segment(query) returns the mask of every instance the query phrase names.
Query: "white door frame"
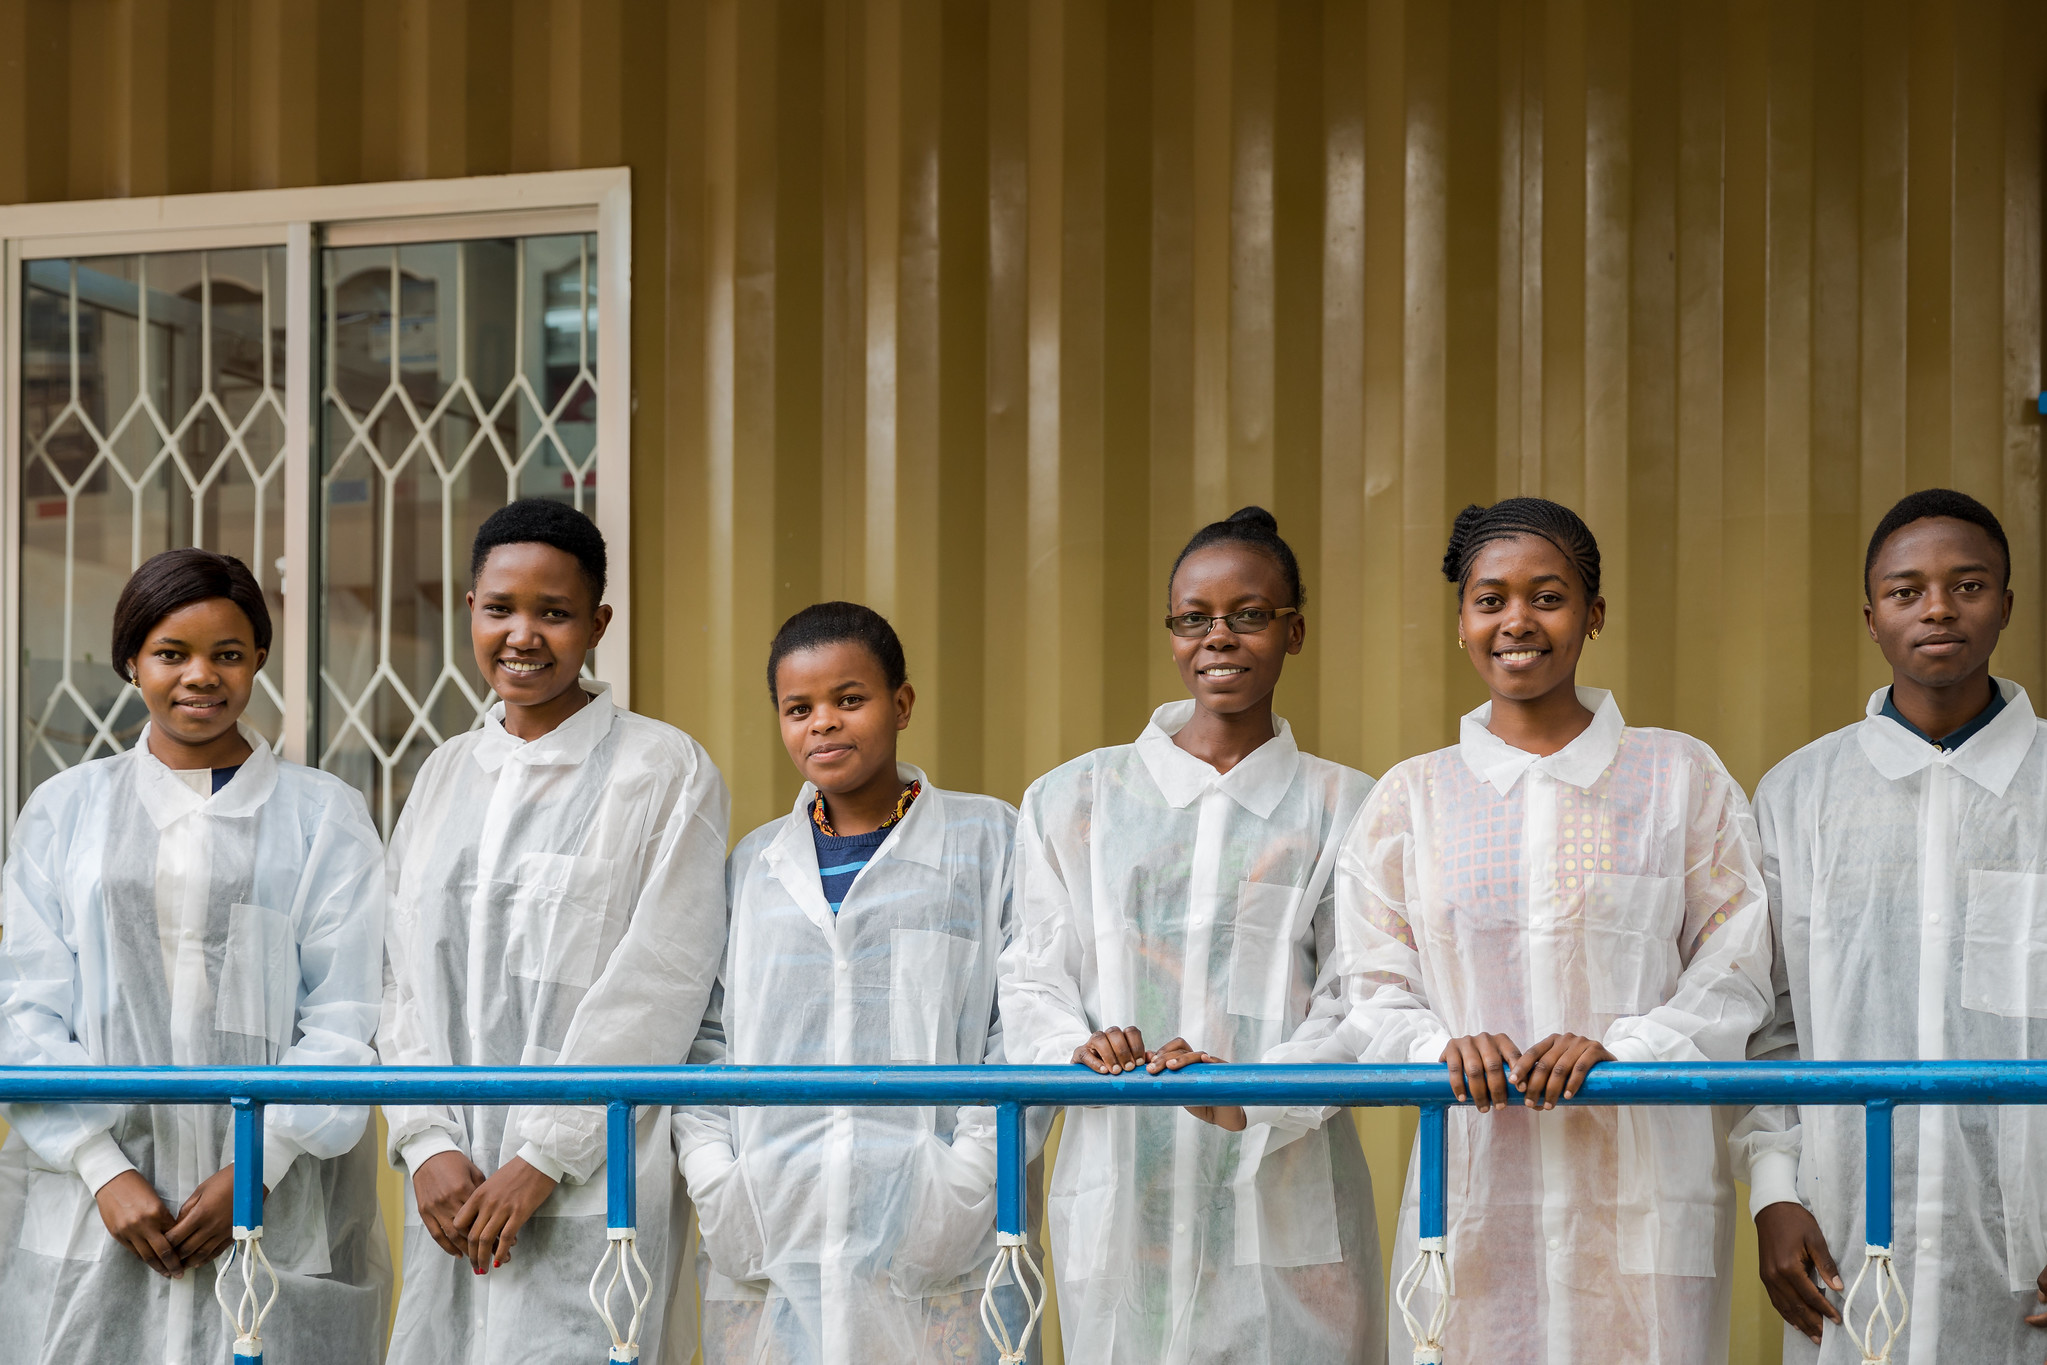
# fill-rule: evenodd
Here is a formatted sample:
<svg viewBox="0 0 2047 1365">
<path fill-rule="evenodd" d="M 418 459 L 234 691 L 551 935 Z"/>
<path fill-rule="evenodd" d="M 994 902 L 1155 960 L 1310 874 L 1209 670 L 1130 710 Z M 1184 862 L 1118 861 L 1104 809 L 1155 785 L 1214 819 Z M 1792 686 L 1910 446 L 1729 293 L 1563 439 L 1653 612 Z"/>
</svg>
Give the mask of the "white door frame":
<svg viewBox="0 0 2047 1365">
<path fill-rule="evenodd" d="M 0 490 L 0 717 L 5 768 L 0 813 L 9 829 L 20 800 L 21 600 L 22 459 L 20 421 L 22 272 L 26 261 L 43 258 L 282 245 L 287 253 L 285 604 L 281 635 L 286 687 L 283 750 L 293 761 L 308 762 L 314 680 L 310 674 L 312 602 L 313 446 L 317 401 L 313 374 L 317 251 L 323 245 L 371 245 L 594 231 L 598 240 L 598 351 L 597 440 L 603 472 L 596 489 L 595 519 L 608 544 L 615 616 L 597 669 L 621 707 L 630 705 L 631 579 L 630 415 L 631 171 L 623 167 L 485 177 L 0 206 L 0 455 L 5 455 Z"/>
</svg>

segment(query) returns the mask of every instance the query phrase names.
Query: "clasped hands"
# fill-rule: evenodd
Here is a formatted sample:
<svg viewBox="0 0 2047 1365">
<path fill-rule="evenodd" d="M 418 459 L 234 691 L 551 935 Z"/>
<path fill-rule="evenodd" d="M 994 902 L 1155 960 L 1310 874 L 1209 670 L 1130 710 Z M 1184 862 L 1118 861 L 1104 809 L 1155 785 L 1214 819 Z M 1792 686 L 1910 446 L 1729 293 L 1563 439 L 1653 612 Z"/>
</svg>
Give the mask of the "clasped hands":
<svg viewBox="0 0 2047 1365">
<path fill-rule="evenodd" d="M 1204 1063 L 1224 1064 L 1225 1059 L 1193 1048 L 1182 1038 L 1175 1037 L 1157 1050 L 1147 1050 L 1139 1028 L 1110 1026 L 1093 1033 L 1073 1054 L 1072 1063 L 1087 1066 L 1101 1075 L 1117 1075 L 1143 1069 L 1153 1076 Z M 1184 1105 L 1189 1115 L 1232 1132 L 1241 1132 L 1248 1126 L 1244 1109 L 1235 1105 Z"/>
<path fill-rule="evenodd" d="M 1508 1081 L 1523 1091 L 1527 1107 L 1547 1110 L 1575 1096 L 1590 1069 L 1599 1062 L 1618 1060 L 1599 1041 L 1570 1033 L 1547 1035 L 1524 1052 L 1505 1034 L 1475 1034 L 1452 1039 L 1439 1057 L 1448 1067 L 1451 1087 L 1458 1101 L 1472 1100 L 1481 1114 L 1510 1103 Z"/>
<path fill-rule="evenodd" d="M 462 1152 L 445 1151 L 422 1162 L 413 1174 L 414 1196 L 424 1226 L 444 1252 L 470 1262 L 475 1275 L 509 1262 L 524 1224 L 556 1188 L 557 1182 L 516 1156 L 488 1178 Z"/>
</svg>

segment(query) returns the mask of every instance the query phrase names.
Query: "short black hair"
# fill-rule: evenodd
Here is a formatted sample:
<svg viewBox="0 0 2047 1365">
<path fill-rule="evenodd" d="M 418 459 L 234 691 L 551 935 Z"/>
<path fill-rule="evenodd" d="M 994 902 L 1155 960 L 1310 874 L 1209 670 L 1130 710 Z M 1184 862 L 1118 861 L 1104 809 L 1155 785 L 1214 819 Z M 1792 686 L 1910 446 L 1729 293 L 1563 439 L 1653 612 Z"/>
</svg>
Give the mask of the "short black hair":
<svg viewBox="0 0 2047 1365">
<path fill-rule="evenodd" d="M 1488 543 L 1520 536 L 1535 536 L 1550 542 L 1575 569 L 1586 589 L 1589 601 L 1600 596 L 1601 560 L 1598 543 L 1587 525 L 1575 511 L 1561 504 L 1537 497 L 1511 497 L 1487 506 L 1468 504 L 1455 518 L 1442 563 L 1444 577 L 1458 586 L 1460 597 L 1479 551 Z"/>
<path fill-rule="evenodd" d="M 891 692 L 901 688 L 908 680 L 904 651 L 894 627 L 882 616 L 865 605 L 843 601 L 830 601 L 806 607 L 785 621 L 772 641 L 767 667 L 767 680 L 771 701 L 778 699 L 777 674 L 780 663 L 790 654 L 838 643 L 854 643 L 866 648 L 881 667 Z"/>
<path fill-rule="evenodd" d="M 602 603 L 607 581 L 607 553 L 604 538 L 590 518 L 565 503 L 543 498 L 525 498 L 511 502 L 491 514 L 479 528 L 474 539 L 470 569 L 473 586 L 493 548 L 520 543 L 542 543 L 575 557 L 592 589 L 595 602 Z"/>
<path fill-rule="evenodd" d="M 1168 577 L 1169 607 L 1172 582 L 1184 560 L 1193 553 L 1219 543 L 1234 543 L 1248 546 L 1270 557 L 1279 567 L 1291 598 L 1289 605 L 1297 608 L 1304 605 L 1304 588 L 1295 552 L 1279 534 L 1276 516 L 1262 507 L 1253 505 L 1239 509 L 1226 519 L 1208 524 L 1196 531 L 1174 561 Z"/>
<path fill-rule="evenodd" d="M 151 631 L 167 616 L 194 603 L 225 598 L 240 608 L 250 622 L 255 650 L 268 651 L 273 637 L 272 621 L 262 590 L 248 567 L 235 557 L 195 547 L 164 551 L 144 562 L 130 577 L 117 600 L 112 625 L 112 667 L 123 682 L 133 682 L 128 663 L 143 651 Z"/>
<path fill-rule="evenodd" d="M 1889 538 L 1911 523 L 1927 518 L 1950 518 L 1972 523 L 1982 528 L 1997 546 L 2004 559 L 2004 587 L 2009 587 L 2011 572 L 2011 555 L 2007 536 L 1998 519 L 1987 506 L 1965 493 L 1945 488 L 1931 488 L 1909 494 L 1894 505 L 1877 524 L 1867 547 L 1863 577 L 1866 598 L 1873 600 L 1870 578 L 1876 558 Z"/>
</svg>

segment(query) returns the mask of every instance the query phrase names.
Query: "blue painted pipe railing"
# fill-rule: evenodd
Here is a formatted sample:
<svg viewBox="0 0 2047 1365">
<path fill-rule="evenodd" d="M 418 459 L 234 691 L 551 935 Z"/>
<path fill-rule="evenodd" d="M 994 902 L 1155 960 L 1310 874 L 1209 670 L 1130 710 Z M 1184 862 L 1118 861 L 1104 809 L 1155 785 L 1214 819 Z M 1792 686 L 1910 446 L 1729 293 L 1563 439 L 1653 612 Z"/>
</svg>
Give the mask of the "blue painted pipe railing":
<svg viewBox="0 0 2047 1365">
<path fill-rule="evenodd" d="M 1204 1066 L 1166 1075 L 1099 1076 L 1072 1066 L 847 1067 L 226 1068 L 0 1068 L 0 1102 L 226 1104 L 235 1108 L 235 1222 L 249 1229 L 261 1226 L 262 1108 L 269 1104 L 389 1105 L 419 1103 L 606 1105 L 608 1226 L 623 1231 L 636 1221 L 634 1122 L 636 1107 L 665 1105 L 880 1106 L 997 1106 L 999 1232 L 1026 1234 L 1026 1112 L 1029 1107 L 1084 1105 L 1255 1105 L 1419 1108 L 1419 1236 L 1442 1236 L 1445 1224 L 1445 1111 L 1455 1105 L 1443 1065 Z M 1589 1074 L 1571 1105 L 1860 1105 L 1866 1112 L 1868 1242 L 1888 1247 L 1892 1236 L 1892 1113 L 1899 1105 L 2047 1105 L 2047 1061 L 1904 1061 L 1839 1063 L 1602 1064 Z"/>
</svg>

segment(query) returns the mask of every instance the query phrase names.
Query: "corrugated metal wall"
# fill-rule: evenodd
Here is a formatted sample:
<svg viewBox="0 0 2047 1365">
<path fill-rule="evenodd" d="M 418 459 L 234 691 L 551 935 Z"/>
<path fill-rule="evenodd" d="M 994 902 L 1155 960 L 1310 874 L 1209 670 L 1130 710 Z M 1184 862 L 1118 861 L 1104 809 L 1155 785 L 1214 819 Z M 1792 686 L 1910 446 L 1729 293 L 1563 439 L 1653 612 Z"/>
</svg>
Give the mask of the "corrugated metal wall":
<svg viewBox="0 0 2047 1365">
<path fill-rule="evenodd" d="M 701 735 L 734 783 L 736 829 L 775 815 L 794 788 L 762 693 L 765 643 L 783 615 L 823 596 L 866 599 L 902 626 L 922 700 L 908 749 L 944 783 L 1018 796 L 1030 777 L 1084 748 L 1129 737 L 1176 687 L 1158 617 L 1168 560 L 1194 525 L 1252 500 L 1274 507 L 1309 568 L 1312 640 L 1283 703 L 1306 746 L 1373 771 L 1445 741 L 1479 690 L 1453 651 L 1451 595 L 1436 571 L 1448 518 L 1463 501 L 1536 491 L 1578 505 L 1603 539 L 1612 609 L 1589 679 L 1616 687 L 1630 719 L 1697 732 L 1750 784 L 1782 753 L 1853 718 L 1883 672 L 1858 618 L 1861 543 L 1884 506 L 1911 487 L 1951 482 L 1998 507 L 2013 534 L 2019 607 L 1999 668 L 2037 691 L 2043 679 L 2041 438 L 2043 125 L 2047 125 L 2047 8 L 2028 0 L 1795 0 L 1630 4 L 1613 1 L 821 0 L 73 0 L 0 0 L 0 200 L 76 198 L 629 163 L 635 173 L 635 686 L 640 705 Z"/>
</svg>

